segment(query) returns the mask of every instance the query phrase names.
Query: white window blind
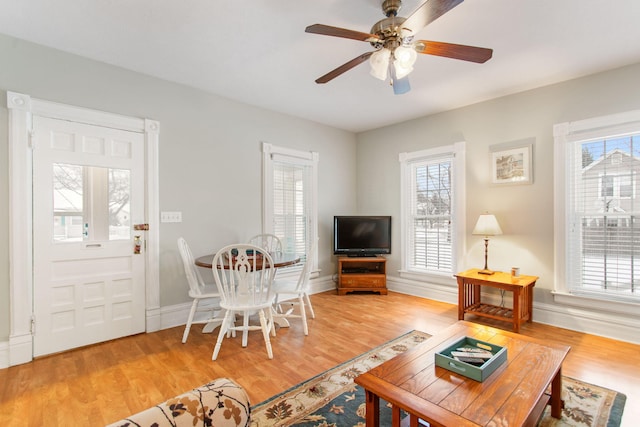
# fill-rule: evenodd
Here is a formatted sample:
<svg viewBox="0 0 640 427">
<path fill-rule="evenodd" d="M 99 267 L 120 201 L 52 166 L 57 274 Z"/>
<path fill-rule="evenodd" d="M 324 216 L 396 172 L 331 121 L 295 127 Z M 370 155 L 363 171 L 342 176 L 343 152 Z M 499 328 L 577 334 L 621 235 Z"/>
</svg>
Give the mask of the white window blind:
<svg viewBox="0 0 640 427">
<path fill-rule="evenodd" d="M 639 280 L 640 232 L 638 218 L 640 208 L 637 195 L 640 155 L 640 110 L 554 125 L 555 151 L 554 155 L 555 199 L 555 292 L 557 300 L 602 309 L 612 309 L 618 312 L 628 312 L 629 305 L 617 303 L 640 303 Z M 578 298 L 565 299 L 574 296 Z"/>
<path fill-rule="evenodd" d="M 452 161 L 448 158 L 411 163 L 412 189 L 412 200 L 410 228 L 409 234 L 413 240 L 411 246 L 412 253 L 410 258 L 414 268 L 444 272 L 452 272 L 452 229 L 451 206 L 452 197 L 451 175 Z"/>
<path fill-rule="evenodd" d="M 305 254 L 308 232 L 307 228 L 308 220 L 305 185 L 309 171 L 309 166 L 273 160 L 273 211 L 272 232 L 282 240 L 284 253 Z"/>
<path fill-rule="evenodd" d="M 568 282 L 570 292 L 584 294 L 605 294 L 609 296 L 635 298 L 639 296 L 640 280 L 640 205 L 637 195 L 638 178 L 640 174 L 640 127 L 634 132 L 608 134 L 604 131 L 605 136 L 585 139 L 577 137 L 569 141 L 569 180 L 567 189 L 568 201 L 567 230 Z"/>
<path fill-rule="evenodd" d="M 459 263 L 458 254 L 464 253 L 464 228 L 458 225 L 464 223 L 464 188 L 460 186 L 464 183 L 464 141 L 451 145 L 408 153 L 401 153 L 399 159 L 401 164 L 402 248 L 402 274 L 409 278 L 416 278 L 415 274 L 426 274 L 450 278 Z"/>
<path fill-rule="evenodd" d="M 275 234 L 282 242 L 284 252 L 299 255 L 303 262 L 307 262 L 306 253 L 310 243 L 316 242 L 317 230 L 317 177 L 318 153 L 314 152 L 296 150 L 263 143 L 263 232 Z M 311 260 L 316 267 L 318 260 Z"/>
</svg>

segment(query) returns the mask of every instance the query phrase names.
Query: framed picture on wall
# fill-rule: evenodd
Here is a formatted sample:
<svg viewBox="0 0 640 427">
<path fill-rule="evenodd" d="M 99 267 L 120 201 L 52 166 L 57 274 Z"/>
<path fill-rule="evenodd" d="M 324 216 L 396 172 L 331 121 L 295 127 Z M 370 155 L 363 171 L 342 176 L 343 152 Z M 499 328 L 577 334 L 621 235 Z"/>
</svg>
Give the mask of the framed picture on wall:
<svg viewBox="0 0 640 427">
<path fill-rule="evenodd" d="M 492 182 L 495 184 L 528 184 L 532 183 L 532 145 L 528 144 L 524 146 L 496 151 L 491 152 Z"/>
</svg>

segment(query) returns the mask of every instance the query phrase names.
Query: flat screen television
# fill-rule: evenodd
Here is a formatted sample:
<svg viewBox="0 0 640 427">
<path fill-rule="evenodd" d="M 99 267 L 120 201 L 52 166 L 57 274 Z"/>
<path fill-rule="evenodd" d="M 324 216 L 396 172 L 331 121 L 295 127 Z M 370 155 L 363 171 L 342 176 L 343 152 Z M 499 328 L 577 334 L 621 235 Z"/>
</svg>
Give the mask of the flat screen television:
<svg viewBox="0 0 640 427">
<path fill-rule="evenodd" d="M 372 256 L 391 253 L 391 216 L 334 216 L 334 254 L 338 255 L 359 256 Z"/>
</svg>

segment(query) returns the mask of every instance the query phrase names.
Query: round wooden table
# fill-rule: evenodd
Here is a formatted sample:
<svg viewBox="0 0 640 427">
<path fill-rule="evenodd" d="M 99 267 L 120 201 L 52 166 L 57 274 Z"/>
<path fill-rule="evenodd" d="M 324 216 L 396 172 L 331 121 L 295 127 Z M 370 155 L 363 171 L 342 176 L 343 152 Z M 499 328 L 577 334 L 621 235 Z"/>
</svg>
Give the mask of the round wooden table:
<svg viewBox="0 0 640 427">
<path fill-rule="evenodd" d="M 279 268 L 296 264 L 300 262 L 300 256 L 293 254 L 272 254 L 273 265 L 275 268 Z M 206 268 L 212 268 L 212 264 L 215 254 L 209 254 L 200 257 L 195 260 L 195 265 Z"/>
</svg>

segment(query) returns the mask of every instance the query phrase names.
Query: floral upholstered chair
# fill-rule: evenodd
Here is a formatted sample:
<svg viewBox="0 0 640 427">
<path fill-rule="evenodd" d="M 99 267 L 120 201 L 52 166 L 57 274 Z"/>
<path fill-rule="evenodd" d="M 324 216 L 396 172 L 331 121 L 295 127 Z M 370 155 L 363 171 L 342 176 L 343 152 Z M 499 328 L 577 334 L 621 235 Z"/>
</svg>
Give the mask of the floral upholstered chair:
<svg viewBox="0 0 640 427">
<path fill-rule="evenodd" d="M 244 389 L 234 382 L 226 378 L 220 378 L 209 383 L 170 399 L 162 403 L 109 425 L 108 427 L 156 427 L 170 426 L 179 427 L 185 426 L 192 427 L 197 426 L 234 427 L 238 426 L 245 427 L 249 426 L 250 420 L 250 405 L 248 397 Z"/>
</svg>

